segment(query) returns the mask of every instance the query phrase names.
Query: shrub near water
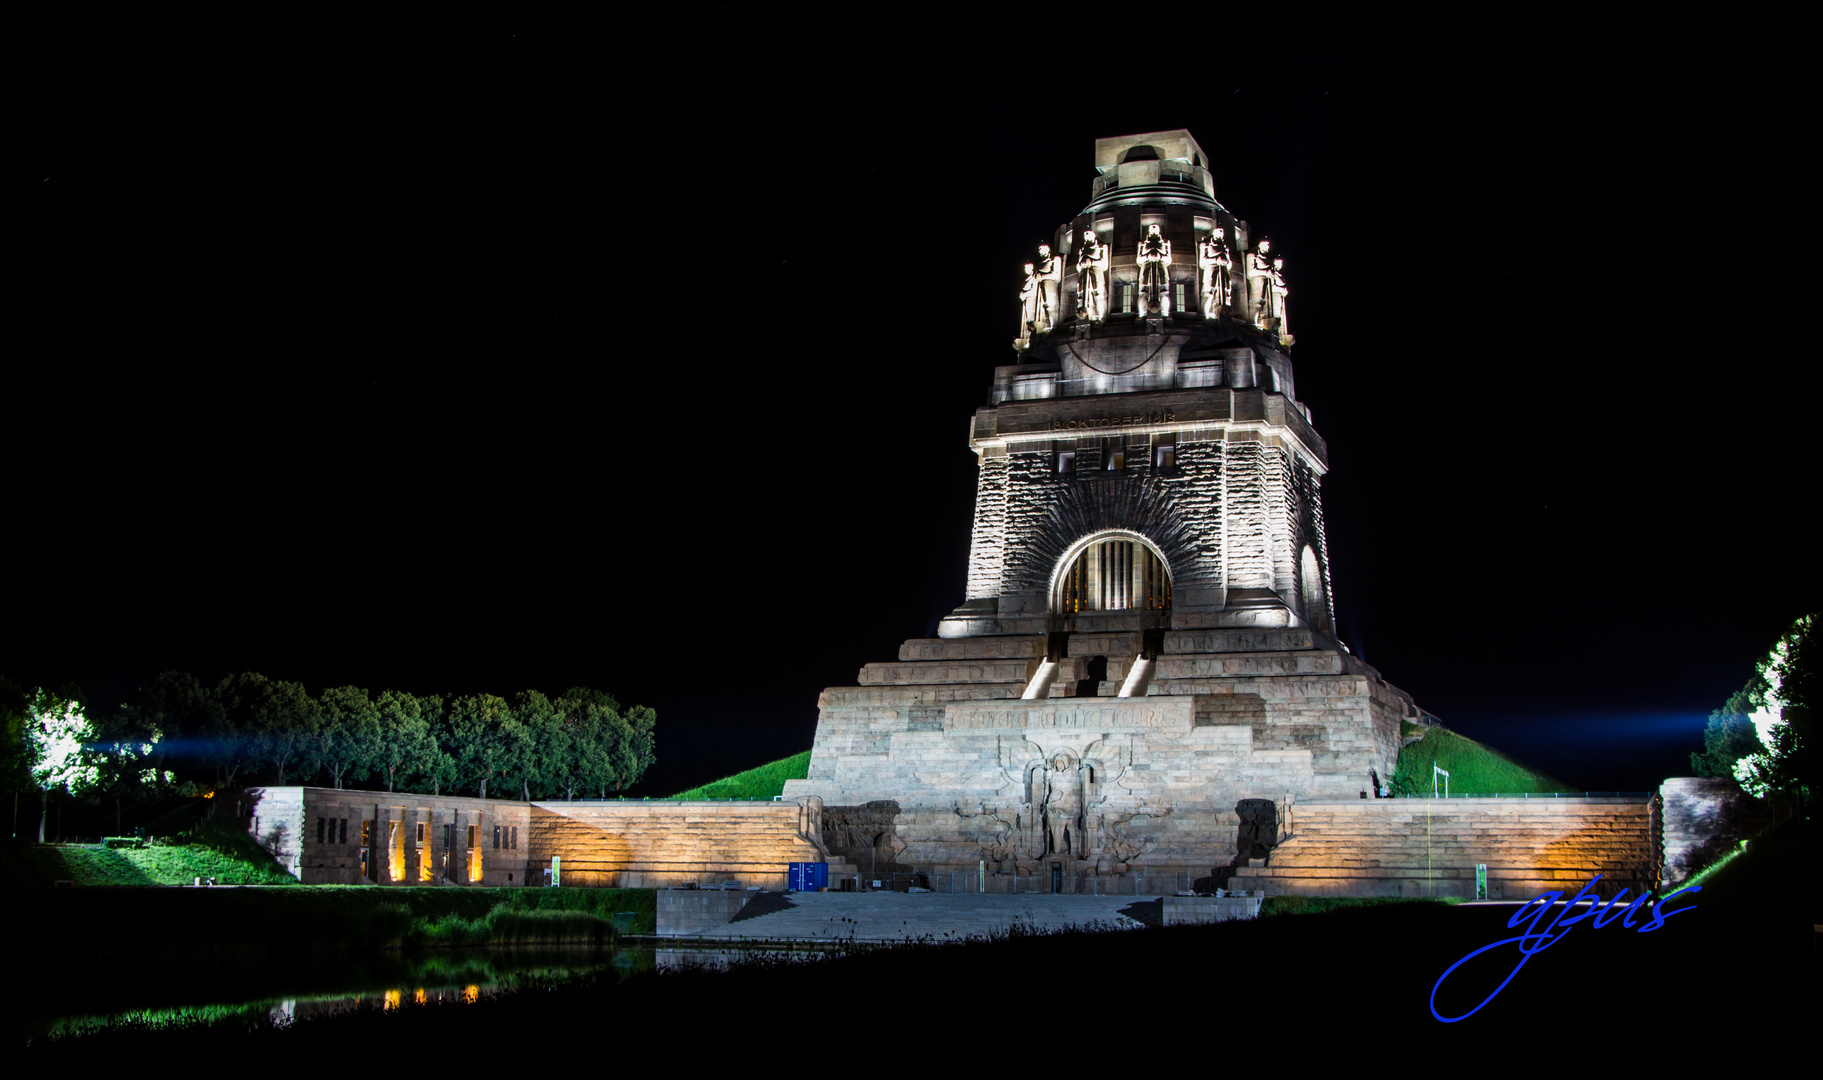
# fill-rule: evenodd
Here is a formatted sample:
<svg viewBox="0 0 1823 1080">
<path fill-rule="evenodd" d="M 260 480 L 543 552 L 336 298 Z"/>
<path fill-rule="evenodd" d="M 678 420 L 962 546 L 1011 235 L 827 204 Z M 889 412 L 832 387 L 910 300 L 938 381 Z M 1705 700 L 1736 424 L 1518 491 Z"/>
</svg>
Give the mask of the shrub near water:
<svg viewBox="0 0 1823 1080">
<path fill-rule="evenodd" d="M 586 912 L 554 910 L 517 910 L 504 903 L 496 906 L 481 918 L 472 920 L 453 915 L 434 920 L 417 920 L 406 938 L 406 945 L 418 947 L 455 947 L 489 945 L 603 946 L 612 942 L 615 936 L 612 926 L 607 920 Z"/>
</svg>

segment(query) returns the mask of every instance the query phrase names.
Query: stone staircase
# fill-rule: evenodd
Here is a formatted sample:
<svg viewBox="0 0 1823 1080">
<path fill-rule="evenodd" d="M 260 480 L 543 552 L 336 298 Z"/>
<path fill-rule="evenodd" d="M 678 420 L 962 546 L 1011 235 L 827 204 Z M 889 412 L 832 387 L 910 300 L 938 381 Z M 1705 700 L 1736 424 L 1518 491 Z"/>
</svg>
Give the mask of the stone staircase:
<svg viewBox="0 0 1823 1080">
<path fill-rule="evenodd" d="M 1597 886 L 1605 896 L 1629 886 L 1635 895 L 1658 884 L 1656 802 L 1648 797 L 1614 797 L 1343 800 L 1298 802 L 1292 808 L 1289 837 L 1274 849 L 1267 865 L 1239 867 L 1231 883 L 1235 889 L 1262 889 L 1268 895 L 1391 897 L 1474 897 L 1476 863 L 1488 866 L 1489 899 L 1527 899 L 1554 888 L 1573 891 L 1598 873 L 1605 875 Z"/>
<path fill-rule="evenodd" d="M 926 938 L 941 940 L 1003 932 L 1015 925 L 1043 932 L 1093 924 L 1136 929 L 1144 924 L 1120 912 L 1138 901 L 1158 902 L 1158 896 L 1088 896 L 1037 894 L 864 893 L 821 892 L 785 894 L 790 907 L 689 934 L 675 935 L 681 940 L 723 941 L 896 942 Z"/>
</svg>

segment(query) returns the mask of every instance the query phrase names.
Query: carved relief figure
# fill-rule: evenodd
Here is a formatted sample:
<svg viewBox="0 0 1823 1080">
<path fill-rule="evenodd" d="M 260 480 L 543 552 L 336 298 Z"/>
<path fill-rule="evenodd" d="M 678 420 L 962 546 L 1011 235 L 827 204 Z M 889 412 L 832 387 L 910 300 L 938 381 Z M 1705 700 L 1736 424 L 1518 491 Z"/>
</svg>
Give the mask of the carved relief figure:
<svg viewBox="0 0 1823 1080">
<path fill-rule="evenodd" d="M 1036 275 L 1039 284 L 1038 313 L 1034 328 L 1038 332 L 1045 332 L 1053 329 L 1058 320 L 1063 261 L 1059 256 L 1053 254 L 1048 244 L 1040 244 Z"/>
<path fill-rule="evenodd" d="M 1014 347 L 1022 351 L 1029 347 L 1031 334 L 1038 317 L 1039 299 L 1041 291 L 1039 281 L 1032 263 L 1024 263 L 1025 281 L 1019 294 L 1021 305 L 1021 323 L 1019 335 L 1014 342 Z"/>
<path fill-rule="evenodd" d="M 1157 224 L 1148 225 L 1147 235 L 1141 240 L 1138 248 L 1139 284 L 1142 312 L 1155 312 L 1168 317 L 1171 313 L 1170 308 L 1169 267 L 1171 260 L 1171 245 L 1169 240 L 1163 237 Z"/>
<path fill-rule="evenodd" d="M 1079 274 L 1076 317 L 1098 322 L 1104 318 L 1107 309 L 1106 290 L 1106 276 L 1110 260 L 1108 249 L 1099 242 L 1092 230 L 1085 230 L 1082 245 L 1076 266 Z"/>
<path fill-rule="evenodd" d="M 1207 320 L 1217 318 L 1229 305 L 1232 259 L 1223 231 L 1218 226 L 1199 246 L 1198 257 L 1201 291 L 1201 312 Z"/>
<path fill-rule="evenodd" d="M 1270 238 L 1261 238 L 1254 251 L 1247 256 L 1247 277 L 1252 300 L 1255 324 L 1263 328 L 1269 327 L 1268 319 L 1273 317 L 1272 283 L 1274 272 L 1272 263 Z"/>
</svg>

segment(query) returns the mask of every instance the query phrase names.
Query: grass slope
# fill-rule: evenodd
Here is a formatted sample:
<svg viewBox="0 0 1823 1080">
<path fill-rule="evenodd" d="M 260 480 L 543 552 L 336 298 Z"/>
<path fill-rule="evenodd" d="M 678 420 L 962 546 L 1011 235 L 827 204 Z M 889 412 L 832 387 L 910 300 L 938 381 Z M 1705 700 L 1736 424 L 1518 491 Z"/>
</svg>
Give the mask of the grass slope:
<svg viewBox="0 0 1823 1080">
<path fill-rule="evenodd" d="M 811 751 L 807 751 L 720 779 L 671 797 L 679 799 L 769 799 L 782 794 L 784 783 L 788 780 L 806 778 Z"/>
<path fill-rule="evenodd" d="M 1424 729 L 1424 739 L 1402 749 L 1391 785 L 1396 795 L 1428 795 L 1432 789 L 1432 765 L 1437 765 L 1450 772 L 1449 788 L 1452 795 L 1513 794 L 1569 791 L 1568 785 L 1524 767 L 1482 744 L 1440 727 Z"/>
</svg>

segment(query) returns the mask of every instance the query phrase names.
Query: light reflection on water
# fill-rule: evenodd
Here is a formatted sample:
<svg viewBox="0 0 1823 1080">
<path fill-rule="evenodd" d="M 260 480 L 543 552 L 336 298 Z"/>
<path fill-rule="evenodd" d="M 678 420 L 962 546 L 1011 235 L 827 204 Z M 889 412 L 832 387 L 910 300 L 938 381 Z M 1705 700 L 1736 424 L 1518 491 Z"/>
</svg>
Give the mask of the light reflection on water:
<svg viewBox="0 0 1823 1080">
<path fill-rule="evenodd" d="M 239 1018 L 252 1022 L 286 1023 L 350 1010 L 399 1008 L 408 998 L 418 1004 L 446 1001 L 475 1002 L 526 982 L 556 982 L 595 977 L 610 971 L 621 977 L 649 969 L 724 968 L 731 962 L 733 950 L 680 949 L 625 946 L 612 950 L 453 950 L 435 955 L 401 958 L 384 973 L 364 971 L 338 981 L 333 971 L 313 968 L 299 977 L 300 993 L 223 994 L 216 1000 L 198 1000 L 198 995 L 177 990 L 161 995 L 158 982 L 146 988 L 132 1007 L 121 1008 L 118 1001 L 83 1000 L 82 992 L 57 994 L 22 1014 L 14 1013 L 9 1024 L 17 1035 L 28 1037 L 81 1031 L 124 1024 L 152 1026 Z M 111 984 L 106 972 L 95 972 L 96 986 Z"/>
<path fill-rule="evenodd" d="M 122 1002 L 112 972 L 94 971 L 87 980 L 40 998 L 40 1007 L 13 1013 L 4 1025 L 10 1036 L 29 1038 L 130 1024 L 148 1026 L 239 1019 L 252 1023 L 287 1023 L 350 1010 L 399 1008 L 408 999 L 419 1004 L 449 1001 L 475 1002 L 519 985 L 597 978 L 610 971 L 621 977 L 644 971 L 720 970 L 743 958 L 804 960 L 819 954 L 810 951 L 657 947 L 630 945 L 610 950 L 451 950 L 428 956 L 392 957 L 379 969 L 349 970 L 333 963 L 302 968 L 259 989 L 239 994 L 223 989 L 241 972 L 230 968 L 211 970 L 204 990 L 161 979 L 149 980 Z"/>
</svg>

